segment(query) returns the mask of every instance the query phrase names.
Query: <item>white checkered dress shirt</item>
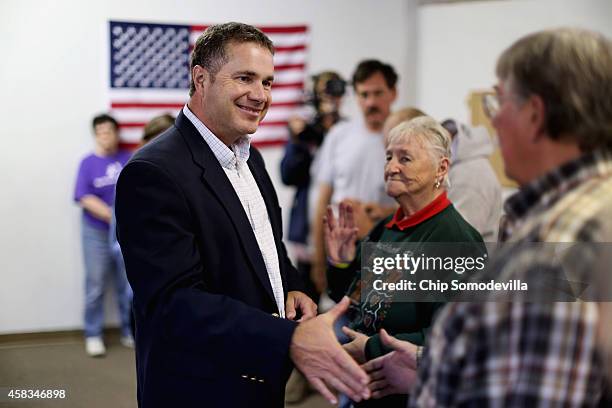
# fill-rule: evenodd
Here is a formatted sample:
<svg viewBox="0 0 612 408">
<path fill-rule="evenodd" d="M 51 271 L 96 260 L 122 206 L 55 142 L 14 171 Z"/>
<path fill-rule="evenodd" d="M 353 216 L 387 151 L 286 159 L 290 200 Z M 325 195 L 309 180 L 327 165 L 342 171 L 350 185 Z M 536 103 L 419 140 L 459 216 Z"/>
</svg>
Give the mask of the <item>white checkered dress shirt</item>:
<svg viewBox="0 0 612 408">
<path fill-rule="evenodd" d="M 207 128 L 189 109 L 186 104 L 183 109 L 183 113 L 196 127 L 210 148 L 221 165 L 236 193 L 239 198 L 254 233 L 266 267 L 280 316 L 285 318 L 284 294 L 277 251 L 270 221 L 262 195 L 247 163 L 249 156 L 250 138 L 247 134 L 235 144 L 230 149 Z"/>
</svg>

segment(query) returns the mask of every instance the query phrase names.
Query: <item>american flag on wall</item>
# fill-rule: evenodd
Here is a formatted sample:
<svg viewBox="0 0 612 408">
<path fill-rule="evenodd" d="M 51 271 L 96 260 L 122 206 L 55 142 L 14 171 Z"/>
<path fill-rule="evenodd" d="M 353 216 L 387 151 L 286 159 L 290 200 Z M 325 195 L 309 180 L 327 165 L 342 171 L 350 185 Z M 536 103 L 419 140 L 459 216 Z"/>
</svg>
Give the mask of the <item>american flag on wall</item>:
<svg viewBox="0 0 612 408">
<path fill-rule="evenodd" d="M 177 114 L 187 101 L 190 77 L 189 56 L 198 37 L 208 26 L 139 23 L 110 21 L 110 82 L 109 93 L 110 113 L 119 121 L 122 143 L 128 147 L 138 145 L 145 125 L 152 117 L 166 113 Z M 306 56 L 308 44 L 308 28 L 304 26 L 284 26 L 280 27 L 259 27 L 273 42 L 276 50 L 274 56 L 275 78 L 272 90 L 272 104 L 266 116 L 253 136 L 253 144 L 260 147 L 284 143 L 288 136 L 287 119 L 302 107 Z"/>
</svg>

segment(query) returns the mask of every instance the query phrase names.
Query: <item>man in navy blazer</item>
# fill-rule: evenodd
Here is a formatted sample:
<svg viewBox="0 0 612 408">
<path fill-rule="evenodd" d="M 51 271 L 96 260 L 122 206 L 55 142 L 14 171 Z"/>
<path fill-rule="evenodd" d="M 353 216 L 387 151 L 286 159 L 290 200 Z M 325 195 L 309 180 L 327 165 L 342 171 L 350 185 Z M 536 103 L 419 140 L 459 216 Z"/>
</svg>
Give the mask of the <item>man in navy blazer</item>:
<svg viewBox="0 0 612 408">
<path fill-rule="evenodd" d="M 117 231 L 134 297 L 139 407 L 283 407 L 285 383 L 294 364 L 329 401 L 336 402 L 328 385 L 358 400 L 368 397 L 367 376 L 335 340 L 333 322 L 346 309 L 348 298 L 330 312 L 316 317 L 316 305 L 299 290 L 299 280 L 287 257 L 282 240 L 281 212 L 276 194 L 259 152 L 250 146 L 248 134 L 254 133 L 270 105 L 273 76 L 273 45 L 259 29 L 239 23 L 228 23 L 211 27 L 198 39 L 192 55 L 190 100 L 178 116 L 174 126 L 135 154 L 123 170 L 118 182 L 116 203 Z"/>
</svg>

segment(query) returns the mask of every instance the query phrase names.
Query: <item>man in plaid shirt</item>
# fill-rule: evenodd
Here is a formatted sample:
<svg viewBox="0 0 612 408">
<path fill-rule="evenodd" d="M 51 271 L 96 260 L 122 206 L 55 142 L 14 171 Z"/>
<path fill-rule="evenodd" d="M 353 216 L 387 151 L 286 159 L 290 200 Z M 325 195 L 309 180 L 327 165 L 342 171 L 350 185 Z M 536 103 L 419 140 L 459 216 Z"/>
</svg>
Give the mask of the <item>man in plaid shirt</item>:
<svg viewBox="0 0 612 408">
<path fill-rule="evenodd" d="M 484 102 L 498 135 L 506 173 L 520 184 L 520 191 L 505 202 L 507 216 L 500 233 L 500 241 L 506 241 L 504 249 L 491 261 L 500 280 L 517 279 L 534 282 L 534 274 L 544 270 L 560 272 L 566 259 L 554 255 L 555 245 L 544 246 L 541 252 L 533 250 L 535 243 L 581 243 L 583 252 L 571 255 L 590 274 L 585 282 L 594 283 L 597 258 L 589 249 L 599 242 L 612 242 L 612 150 L 612 43 L 599 34 L 575 29 L 557 29 L 531 34 L 517 41 L 501 55 L 497 65 L 498 84 L 495 97 Z M 440 312 L 425 349 L 391 338 L 384 333 L 380 336 L 394 351 L 364 366 L 370 374 L 373 397 L 399 392 L 411 392 L 411 407 L 483 406 L 508 407 L 568 407 L 597 406 L 602 398 L 603 370 L 597 348 L 597 327 L 601 319 L 595 302 L 553 302 L 549 299 L 535 302 L 450 303 Z M 606 284 L 609 295 L 609 279 L 602 279 Z"/>
</svg>

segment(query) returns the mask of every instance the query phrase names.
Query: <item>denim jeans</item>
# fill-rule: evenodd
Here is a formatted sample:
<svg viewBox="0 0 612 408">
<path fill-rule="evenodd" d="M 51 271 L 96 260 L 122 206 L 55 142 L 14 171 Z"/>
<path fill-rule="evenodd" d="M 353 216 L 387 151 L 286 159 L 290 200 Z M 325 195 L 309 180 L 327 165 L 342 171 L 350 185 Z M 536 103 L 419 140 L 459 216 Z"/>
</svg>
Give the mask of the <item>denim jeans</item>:
<svg viewBox="0 0 612 408">
<path fill-rule="evenodd" d="M 85 265 L 85 301 L 84 324 L 85 337 L 101 336 L 104 323 L 104 295 L 106 284 L 109 279 L 113 280 L 120 315 L 121 331 L 122 336 L 131 335 L 130 320 L 132 292 L 127 280 L 124 263 L 121 258 L 113 256 L 109 243 L 108 231 L 94 228 L 86 220 L 82 219 L 82 238 L 83 254 Z"/>
</svg>

